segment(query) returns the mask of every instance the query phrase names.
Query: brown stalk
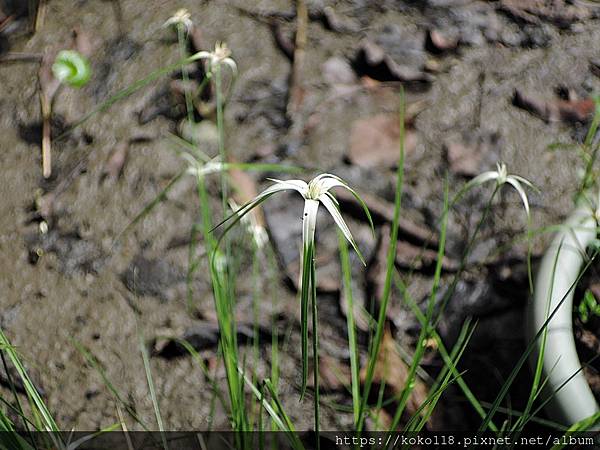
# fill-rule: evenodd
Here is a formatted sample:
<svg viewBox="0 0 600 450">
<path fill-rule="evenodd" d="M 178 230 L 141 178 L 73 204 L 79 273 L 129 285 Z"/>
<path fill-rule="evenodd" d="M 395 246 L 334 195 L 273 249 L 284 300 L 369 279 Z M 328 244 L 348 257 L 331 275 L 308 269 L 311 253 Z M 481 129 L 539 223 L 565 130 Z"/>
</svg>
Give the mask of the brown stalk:
<svg viewBox="0 0 600 450">
<path fill-rule="evenodd" d="M 304 88 L 302 84 L 302 77 L 304 65 L 307 40 L 308 10 L 305 0 L 296 0 L 296 20 L 297 24 L 295 40 L 295 47 L 293 57 L 293 64 L 290 85 L 290 96 L 287 109 L 288 116 L 292 117 L 300 110 L 304 96 Z"/>
</svg>

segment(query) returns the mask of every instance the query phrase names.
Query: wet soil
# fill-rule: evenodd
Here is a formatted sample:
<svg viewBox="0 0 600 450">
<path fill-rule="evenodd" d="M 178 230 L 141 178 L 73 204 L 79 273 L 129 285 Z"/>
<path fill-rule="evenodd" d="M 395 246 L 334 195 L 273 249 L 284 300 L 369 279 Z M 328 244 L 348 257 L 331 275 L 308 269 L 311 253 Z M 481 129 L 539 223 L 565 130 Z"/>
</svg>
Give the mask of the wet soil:
<svg viewBox="0 0 600 450">
<path fill-rule="evenodd" d="M 416 145 L 407 155 L 402 217 L 418 229 L 437 231 L 446 171 L 454 193 L 468 177 L 462 172 L 490 170 L 496 160 L 506 161 L 509 171 L 526 177 L 541 190 L 530 195 L 533 228 L 559 223 L 570 211 L 581 164 L 576 152 L 547 150 L 555 142 L 581 142 L 586 124 L 540 117 L 513 104 L 516 89 L 551 102 L 558 100 L 557 90 L 583 99 L 600 90 L 600 80 L 593 70 L 600 33 L 596 7 L 557 1 L 552 14 L 520 9 L 516 3 L 448 0 L 371 2 L 363 0 L 310 2 L 302 110 L 292 124 L 286 113 L 291 65 L 266 18 L 275 11 L 279 33 L 292 39 L 294 27 L 292 1 L 200 2 L 181 0 L 176 6 L 188 8 L 209 49 L 217 39 L 227 42 L 241 71 L 226 109 L 227 147 L 237 160 L 297 164 L 341 176 L 358 189 L 388 202 L 393 199 L 394 168 L 382 163 L 353 164 L 349 154 L 352 125 L 358 120 L 398 112 L 398 83 L 405 81 L 408 110 L 418 111 L 411 123 Z M 115 243 L 115 238 L 185 165 L 167 136 L 178 131 L 180 113 L 169 107 L 169 78 L 161 79 L 87 122 L 53 145 L 53 174 L 49 180 L 42 179 L 40 156 L 41 119 L 38 96 L 37 62 L 0 62 L 0 309 L 0 324 L 22 354 L 62 428 L 88 430 L 111 425 L 117 416 L 115 402 L 99 375 L 73 346 L 74 339 L 95 355 L 110 379 L 145 423 L 155 423 L 139 347 L 139 333 L 155 351 L 151 362 L 164 421 L 170 429 L 202 429 L 209 426 L 212 388 L 192 359 L 160 340 L 165 335 L 192 339 L 209 365 L 218 367 L 218 382 L 225 389 L 224 371 L 217 361 L 215 319 L 207 270 L 199 270 L 193 281 L 194 314 L 186 306 L 187 247 L 184 243 L 199 215 L 194 179 L 182 179 L 159 207 Z M 73 28 L 87 32 L 92 46 L 92 81 L 80 90 L 62 88 L 54 102 L 55 136 L 107 97 L 154 70 L 179 60 L 173 35 L 160 26 L 175 10 L 165 1 L 49 0 L 44 22 L 33 35 L 27 34 L 27 13 L 13 1 L 0 2 L 3 14 L 15 16 L 10 25 L 1 29 L 0 54 L 49 52 L 70 46 Z M 527 291 L 524 242 L 509 245 L 524 232 L 527 221 L 516 195 L 502 193 L 486 222 L 439 330 L 451 347 L 465 318 L 472 316 L 480 321 L 461 364 L 467 382 L 480 399 L 491 401 L 524 348 L 522 332 Z M 268 342 L 273 317 L 281 340 L 281 397 L 298 429 L 311 428 L 312 402 L 298 402 L 298 310 L 293 280 L 301 202 L 283 195 L 263 209 L 279 263 L 268 298 L 260 304 L 264 342 Z M 323 214 L 319 234 L 322 334 L 323 353 L 348 365 L 334 228 Z M 448 257 L 458 260 L 490 194 L 482 188 L 465 199 L 454 211 L 449 230 Z M 365 304 L 378 291 L 373 285 L 375 255 L 385 229 L 382 217 L 374 240 L 358 214 L 348 221 L 371 263 L 367 272 L 355 269 L 358 296 Z M 474 427 L 478 421 L 457 389 L 444 396 L 434 428 Z M 419 328 L 410 310 L 395 293 L 388 314 L 394 338 L 409 354 Z M 247 342 L 252 319 L 253 277 L 241 273 L 238 282 L 240 342 Z M 334 409 L 333 403 L 348 403 L 348 393 L 338 387 L 324 396 L 324 429 L 348 428 L 353 418 Z M 407 277 L 410 292 L 421 303 L 431 285 L 431 273 L 423 269 Z M 107 163 L 116 148 L 127 146 L 126 162 L 117 176 L 107 176 Z M 452 142 L 464 147 L 468 164 L 457 169 L 449 165 L 448 148 Z M 529 374 L 524 371 L 510 396 L 516 410 L 526 391 Z M 268 375 L 270 347 L 262 344 L 256 373 Z M 385 53 L 383 61 L 370 65 L 367 42 Z M 424 367 L 433 376 L 441 367 L 433 350 Z M 227 419 L 219 406 L 212 427 L 229 428 Z M 218 212 L 219 186 L 217 177 L 208 186 Z M 536 237 L 533 255 L 540 255 L 550 236 Z M 419 246 L 424 244 L 409 233 L 401 233 L 403 241 Z M 201 135 L 207 151 L 214 151 L 214 139 Z M 430 30 L 437 30 L 446 39 L 432 41 Z M 322 13 L 332 7 L 340 24 Z M 3 394 L 9 395 L 4 374 L 0 379 Z M 453 274 L 448 269 L 442 284 L 448 286 Z M 262 176 L 252 175 L 260 187 L 266 184 Z M 240 254 L 240 264 L 251 264 L 247 255 Z M 39 231 L 42 220 L 49 226 L 46 234 Z"/>
</svg>

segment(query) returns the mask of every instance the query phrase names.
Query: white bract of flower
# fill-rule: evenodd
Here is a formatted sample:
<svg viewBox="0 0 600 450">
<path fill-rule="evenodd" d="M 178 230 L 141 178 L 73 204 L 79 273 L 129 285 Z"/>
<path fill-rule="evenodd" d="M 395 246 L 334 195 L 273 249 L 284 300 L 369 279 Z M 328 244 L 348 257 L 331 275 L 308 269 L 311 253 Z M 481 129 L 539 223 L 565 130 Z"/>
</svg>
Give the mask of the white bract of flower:
<svg viewBox="0 0 600 450">
<path fill-rule="evenodd" d="M 363 265 L 367 265 L 352 235 L 339 210 L 339 203 L 330 191 L 333 187 L 341 187 L 350 191 L 361 205 L 368 219 L 372 229 L 374 228 L 370 214 L 366 205 L 356 192 L 351 188 L 340 178 L 331 174 L 320 174 L 308 183 L 302 180 L 283 180 L 269 179 L 275 183 L 261 193 L 250 202 L 240 208 L 231 216 L 226 219 L 223 223 L 235 216 L 235 220 L 226 228 L 225 233 L 238 221 L 250 211 L 271 196 L 279 192 L 291 190 L 299 193 L 305 200 L 303 216 L 303 230 L 302 234 L 303 246 L 304 250 L 314 246 L 316 224 L 319 205 L 323 204 L 334 220 L 337 226 L 355 250 Z"/>
<path fill-rule="evenodd" d="M 169 18 L 163 25 L 163 27 L 174 26 L 178 26 L 182 25 L 185 29 L 188 33 L 193 25 L 191 18 L 191 14 L 189 13 L 187 9 L 183 8 L 176 11 L 174 15 Z"/>
<path fill-rule="evenodd" d="M 498 162 L 496 171 L 487 171 L 482 173 L 471 180 L 462 191 L 465 191 L 475 186 L 483 184 L 489 181 L 496 181 L 496 186 L 498 188 L 505 184 L 509 184 L 516 190 L 520 197 L 527 215 L 529 218 L 530 212 L 528 198 L 523 185 L 533 189 L 535 189 L 531 182 L 520 176 L 512 174 L 509 175 L 505 164 L 501 162 Z"/>
<path fill-rule="evenodd" d="M 197 53 L 192 57 L 195 59 L 204 59 L 208 60 L 209 64 L 209 70 L 212 71 L 215 67 L 219 66 L 224 65 L 228 66 L 232 71 L 234 75 L 237 74 L 237 66 L 235 62 L 231 57 L 231 51 L 224 42 L 216 42 L 214 51 L 211 52 L 207 51 L 201 51 Z"/>
</svg>

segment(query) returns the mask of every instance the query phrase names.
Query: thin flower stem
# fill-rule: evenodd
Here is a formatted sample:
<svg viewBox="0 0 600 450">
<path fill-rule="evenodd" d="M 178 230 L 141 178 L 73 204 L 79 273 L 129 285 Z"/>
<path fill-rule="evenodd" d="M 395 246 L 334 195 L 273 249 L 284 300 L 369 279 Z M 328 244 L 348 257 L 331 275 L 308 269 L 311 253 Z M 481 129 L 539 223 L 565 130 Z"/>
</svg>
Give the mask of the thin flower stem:
<svg viewBox="0 0 600 450">
<path fill-rule="evenodd" d="M 346 305 L 347 330 L 351 367 L 351 389 L 352 393 L 354 422 L 355 428 L 358 426 L 359 420 L 360 406 L 358 348 L 354 318 L 354 305 L 351 281 L 352 276 L 349 257 L 348 246 L 343 233 L 338 231 L 338 238 L 343 279 L 343 289 Z"/>
<path fill-rule="evenodd" d="M 361 433 L 363 430 L 370 391 L 375 371 L 375 366 L 383 337 L 387 314 L 387 308 L 391 294 L 394 264 L 396 253 L 398 233 L 404 177 L 405 144 L 404 139 L 404 123 L 405 113 L 404 92 L 400 91 L 400 112 L 399 116 L 400 138 L 399 158 L 396 176 L 396 184 L 393 219 L 390 240 L 390 244 L 386 259 L 386 274 L 384 286 L 384 290 L 381 300 L 375 333 L 369 353 L 369 359 L 359 412 L 359 421 L 356 432 Z"/>
<path fill-rule="evenodd" d="M 224 131 L 223 108 L 221 69 L 220 65 L 218 64 L 211 69 L 214 70 L 216 94 L 218 140 L 219 154 L 221 163 L 225 164 L 227 162 L 227 158 L 224 140 Z M 226 218 L 228 193 L 226 172 L 221 170 L 222 205 L 223 207 L 223 218 Z"/>
<path fill-rule="evenodd" d="M 489 215 L 493 201 L 501 185 L 496 185 L 493 191 L 481 217 L 477 224 L 475 229 L 469 240 L 460 262 L 458 269 L 454 276 L 451 284 L 443 298 L 437 317 L 432 326 L 435 329 L 438 325 L 442 317 L 444 311 L 451 297 L 466 266 L 467 260 L 477 237 L 485 221 Z"/>
<path fill-rule="evenodd" d="M 193 112 L 193 103 L 190 90 L 189 89 L 189 73 L 186 64 L 182 63 L 181 67 L 182 77 L 184 84 L 184 93 L 186 105 L 187 119 L 190 125 L 194 123 Z M 177 26 L 178 41 L 181 61 L 185 61 L 187 58 L 187 32 L 184 24 L 180 23 Z"/>
</svg>

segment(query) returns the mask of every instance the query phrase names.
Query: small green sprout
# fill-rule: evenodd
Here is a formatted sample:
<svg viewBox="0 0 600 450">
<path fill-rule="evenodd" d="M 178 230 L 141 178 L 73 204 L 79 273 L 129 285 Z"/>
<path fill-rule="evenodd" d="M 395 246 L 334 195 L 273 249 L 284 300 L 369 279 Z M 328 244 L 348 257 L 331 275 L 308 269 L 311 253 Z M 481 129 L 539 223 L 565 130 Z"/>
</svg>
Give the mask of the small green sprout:
<svg viewBox="0 0 600 450">
<path fill-rule="evenodd" d="M 58 54 L 52 67 L 52 71 L 56 79 L 62 83 L 77 88 L 81 87 L 87 83 L 91 75 L 91 71 L 89 63 L 85 57 L 79 53 L 73 50 L 61 50 Z"/>
<path fill-rule="evenodd" d="M 374 228 L 370 213 L 366 205 L 359 195 L 340 178 L 331 174 L 320 174 L 308 183 L 302 180 L 280 180 L 270 179 L 275 183 L 236 211 L 219 224 L 216 228 L 225 223 L 231 221 L 224 231 L 223 236 L 249 212 L 273 195 L 280 192 L 290 190 L 298 192 L 305 200 L 303 216 L 302 245 L 302 268 L 300 288 L 301 292 L 301 323 L 302 345 L 302 378 L 301 399 L 305 393 L 308 370 L 308 311 L 309 297 L 312 298 L 314 311 L 316 306 L 315 245 L 315 234 L 318 208 L 322 203 L 331 215 L 339 229 L 355 250 L 361 261 L 366 266 L 365 260 L 340 212 L 338 202 L 330 190 L 337 187 L 341 187 L 350 191 L 361 205 L 374 233 Z M 316 318 L 313 312 L 313 327 L 316 326 Z M 313 332 L 313 346 L 316 341 L 317 337 Z"/>
</svg>

